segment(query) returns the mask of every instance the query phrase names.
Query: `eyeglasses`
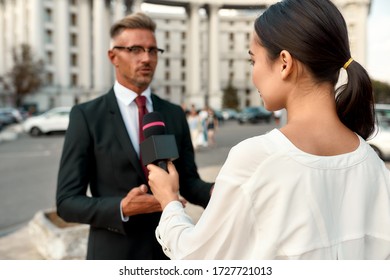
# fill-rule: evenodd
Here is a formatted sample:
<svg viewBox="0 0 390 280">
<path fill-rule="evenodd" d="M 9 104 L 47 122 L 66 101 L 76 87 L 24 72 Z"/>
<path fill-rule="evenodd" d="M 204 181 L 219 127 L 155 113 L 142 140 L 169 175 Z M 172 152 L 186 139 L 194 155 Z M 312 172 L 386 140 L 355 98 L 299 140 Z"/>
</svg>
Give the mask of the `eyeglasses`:
<svg viewBox="0 0 390 280">
<path fill-rule="evenodd" d="M 132 46 L 128 47 L 122 46 L 114 46 L 113 49 L 116 49 L 125 50 L 135 55 L 139 55 L 145 52 L 148 52 L 150 55 L 155 56 L 159 53 L 161 54 L 165 51 L 164 50 L 156 47 L 146 48 L 145 48 L 141 46 Z"/>
</svg>

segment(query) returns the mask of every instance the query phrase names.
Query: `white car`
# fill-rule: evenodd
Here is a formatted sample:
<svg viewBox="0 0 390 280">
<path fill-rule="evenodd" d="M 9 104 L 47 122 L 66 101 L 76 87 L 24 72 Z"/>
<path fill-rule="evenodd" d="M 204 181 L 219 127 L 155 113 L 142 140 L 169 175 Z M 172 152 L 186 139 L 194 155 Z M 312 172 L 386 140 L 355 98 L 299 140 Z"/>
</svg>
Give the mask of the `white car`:
<svg viewBox="0 0 390 280">
<path fill-rule="evenodd" d="M 367 141 L 375 151 L 381 159 L 386 160 L 390 160 L 390 105 L 386 104 L 375 104 L 375 111 L 378 123 L 375 131 L 372 137 L 370 137 Z"/>
<path fill-rule="evenodd" d="M 38 136 L 44 134 L 48 134 L 52 132 L 64 132 L 67 130 L 69 122 L 69 114 L 72 107 L 58 107 L 50 110 L 40 115 L 31 117 L 27 119 L 23 122 L 23 127 L 24 131 L 32 136 Z"/>
<path fill-rule="evenodd" d="M 375 151 L 381 159 L 386 160 L 390 159 L 390 127 L 386 126 L 379 125 L 376 130 L 372 139 L 368 139 L 367 142 Z"/>
</svg>

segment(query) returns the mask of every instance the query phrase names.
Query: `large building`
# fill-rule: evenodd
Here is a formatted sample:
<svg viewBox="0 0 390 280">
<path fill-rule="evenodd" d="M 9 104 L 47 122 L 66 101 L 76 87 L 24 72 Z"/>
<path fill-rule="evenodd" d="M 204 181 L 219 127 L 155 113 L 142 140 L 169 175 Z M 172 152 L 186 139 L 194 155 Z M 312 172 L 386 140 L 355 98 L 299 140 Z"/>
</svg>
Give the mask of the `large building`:
<svg viewBox="0 0 390 280">
<path fill-rule="evenodd" d="M 0 77 L 9 72 L 13 65 L 12 50 L 25 43 L 31 46 L 35 56 L 44 60 L 45 66 L 45 85 L 36 94 L 27 96 L 26 101 L 36 103 L 41 111 L 57 106 L 70 105 L 88 100 L 104 93 L 111 87 L 115 79 L 113 69 L 107 57 L 107 52 L 110 43 L 109 30 L 112 23 L 129 13 L 136 11 L 142 11 L 150 15 L 157 23 L 156 35 L 158 46 L 166 50 L 159 58 L 159 62 L 152 87 L 154 92 L 162 97 L 178 104 L 195 104 L 199 109 L 207 104 L 216 109 L 221 109 L 223 91 L 230 82 L 237 90 L 241 107 L 260 104 L 258 94 L 251 81 L 251 67 L 248 62 L 249 41 L 253 28 L 253 21 L 267 7 L 276 1 L 268 0 L 100 0 L 0 0 Z M 372 0 L 333 0 L 346 18 L 349 30 L 353 57 L 364 66 L 366 62 L 366 26 Z M 0 106 L 13 104 L 12 96 L 0 84 Z"/>
</svg>

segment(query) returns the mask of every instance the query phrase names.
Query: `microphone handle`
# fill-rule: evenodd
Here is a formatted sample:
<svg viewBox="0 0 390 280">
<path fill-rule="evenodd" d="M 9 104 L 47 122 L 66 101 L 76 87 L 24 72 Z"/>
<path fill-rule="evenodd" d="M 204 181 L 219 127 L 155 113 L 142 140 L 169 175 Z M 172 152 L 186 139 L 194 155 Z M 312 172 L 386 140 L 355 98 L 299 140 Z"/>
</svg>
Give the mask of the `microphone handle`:
<svg viewBox="0 0 390 280">
<path fill-rule="evenodd" d="M 167 161 L 165 160 L 161 160 L 157 162 L 156 165 L 163 169 L 167 172 L 168 172 Z"/>
</svg>

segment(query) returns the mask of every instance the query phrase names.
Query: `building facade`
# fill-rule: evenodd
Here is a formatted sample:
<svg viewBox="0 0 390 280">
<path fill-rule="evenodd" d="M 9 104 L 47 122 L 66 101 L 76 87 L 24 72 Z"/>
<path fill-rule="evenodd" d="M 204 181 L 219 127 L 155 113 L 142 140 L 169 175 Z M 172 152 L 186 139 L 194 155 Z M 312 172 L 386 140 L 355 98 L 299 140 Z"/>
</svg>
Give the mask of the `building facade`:
<svg viewBox="0 0 390 280">
<path fill-rule="evenodd" d="M 13 65 L 12 50 L 25 43 L 31 46 L 35 56 L 44 60 L 45 66 L 45 85 L 36 93 L 25 98 L 27 103 L 37 103 L 39 110 L 45 110 L 56 106 L 71 105 L 91 99 L 108 91 L 115 80 L 113 69 L 106 54 L 110 44 L 109 29 L 113 22 L 132 12 L 142 11 L 150 15 L 157 23 L 156 35 L 158 46 L 166 50 L 160 57 L 152 87 L 154 92 L 160 96 L 178 104 L 194 104 L 198 108 L 208 105 L 219 110 L 222 106 L 223 91 L 230 82 L 237 90 L 241 107 L 260 104 L 258 94 L 251 81 L 251 67 L 248 62 L 249 41 L 253 28 L 253 21 L 265 8 L 277 1 L 271 0 L 106 0 L 0 0 L 0 78 L 10 71 Z M 366 26 L 372 0 L 333 0 L 344 16 L 348 25 L 353 57 L 363 65 L 366 65 Z M 12 95 L 0 86 L 0 106 L 13 105 Z"/>
</svg>

